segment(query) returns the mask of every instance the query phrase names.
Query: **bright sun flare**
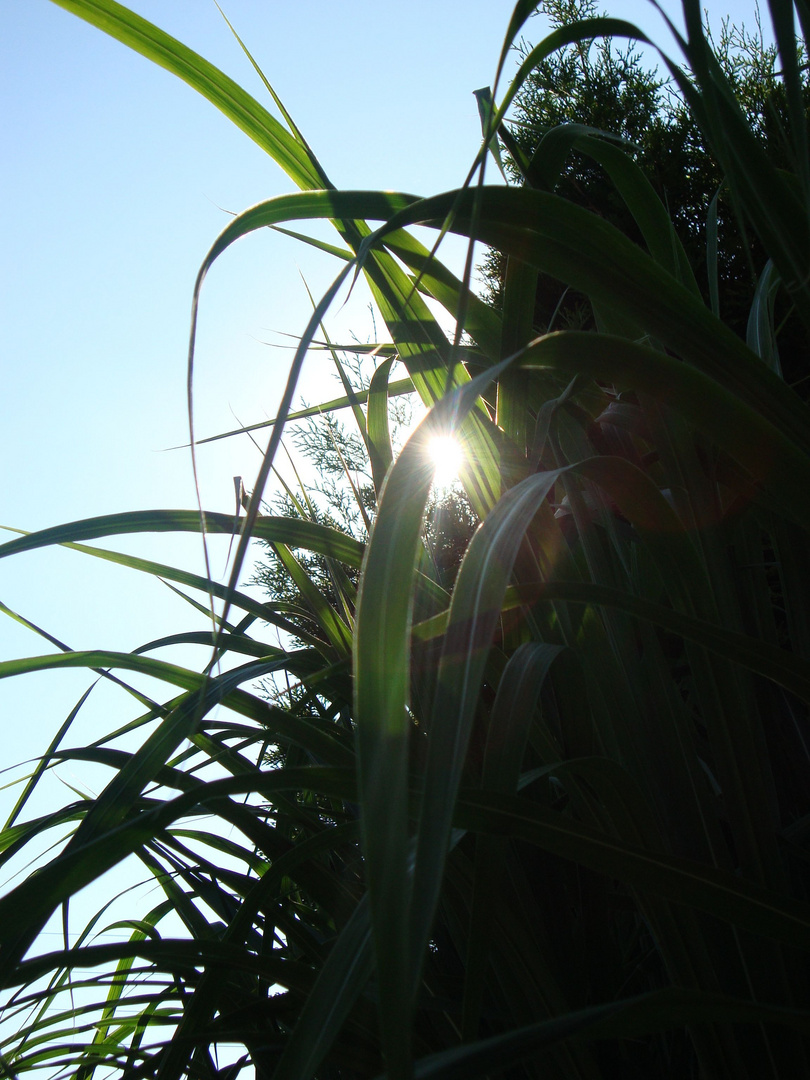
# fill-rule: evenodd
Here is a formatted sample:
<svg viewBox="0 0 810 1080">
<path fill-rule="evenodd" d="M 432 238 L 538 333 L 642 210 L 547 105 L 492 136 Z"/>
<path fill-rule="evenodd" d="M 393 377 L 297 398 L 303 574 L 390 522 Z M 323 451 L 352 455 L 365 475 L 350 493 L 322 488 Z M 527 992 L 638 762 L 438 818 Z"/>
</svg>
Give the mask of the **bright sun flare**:
<svg viewBox="0 0 810 1080">
<path fill-rule="evenodd" d="M 434 465 L 434 484 L 438 487 L 449 487 L 458 477 L 459 469 L 462 463 L 462 452 L 458 443 L 452 436 L 441 436 L 433 439 L 430 444 L 430 455 Z"/>
</svg>

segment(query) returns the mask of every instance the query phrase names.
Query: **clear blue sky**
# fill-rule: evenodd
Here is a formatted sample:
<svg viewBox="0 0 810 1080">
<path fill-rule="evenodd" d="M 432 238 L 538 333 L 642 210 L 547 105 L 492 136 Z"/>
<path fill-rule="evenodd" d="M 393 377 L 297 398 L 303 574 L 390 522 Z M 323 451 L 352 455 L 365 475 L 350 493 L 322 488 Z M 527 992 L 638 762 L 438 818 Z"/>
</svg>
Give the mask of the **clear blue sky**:
<svg viewBox="0 0 810 1080">
<path fill-rule="evenodd" d="M 185 365 L 191 289 L 201 259 L 232 211 L 292 189 L 292 183 L 258 148 L 186 85 L 46 0 L 6 0 L 0 8 L 0 89 L 5 163 L 0 178 L 0 313 L 3 384 L 2 523 L 30 530 L 85 517 L 131 509 L 195 506 L 188 455 L 161 451 L 186 440 Z M 370 0 L 290 2 L 223 0 L 222 7 L 269 77 L 336 185 L 433 193 L 461 183 L 478 146 L 480 127 L 472 91 L 491 82 L 512 5 L 510 0 Z M 274 414 L 289 354 L 263 343 L 302 331 L 309 313 L 299 267 L 317 295 L 332 280 L 333 264 L 269 233 L 244 240 L 219 261 L 204 289 L 197 368 L 197 431 L 203 436 Z M 198 619 L 157 584 L 74 553 L 50 551 L 0 561 L 0 599 L 77 648 L 105 647 L 128 650 L 162 633 L 189 628 Z M 83 674 L 35 676 L 0 685 L 6 763 L 42 749 L 89 679 Z M 214 62 L 266 103 L 266 93 L 210 0 L 135 0 L 132 6 Z M 259 455 L 243 437 L 200 452 L 205 508 L 231 511 L 233 475 L 254 476 Z M 162 537 L 121 542 L 122 548 L 201 571 L 199 544 Z M 5 620 L 0 623 L 0 658 L 49 651 L 28 632 Z M 370 318 L 360 298 L 330 322 L 335 338 L 370 334 Z M 605 2 L 604 8 L 649 27 L 660 27 L 648 2 Z M 308 372 L 304 390 L 311 399 L 334 396 L 325 361 L 316 361 Z M 101 695 L 82 731 L 112 729 L 117 698 Z M 711 18 L 750 16 L 750 5 L 730 5 L 710 2 Z M 529 36 L 538 41 L 545 27 L 539 19 L 530 24 Z"/>
</svg>

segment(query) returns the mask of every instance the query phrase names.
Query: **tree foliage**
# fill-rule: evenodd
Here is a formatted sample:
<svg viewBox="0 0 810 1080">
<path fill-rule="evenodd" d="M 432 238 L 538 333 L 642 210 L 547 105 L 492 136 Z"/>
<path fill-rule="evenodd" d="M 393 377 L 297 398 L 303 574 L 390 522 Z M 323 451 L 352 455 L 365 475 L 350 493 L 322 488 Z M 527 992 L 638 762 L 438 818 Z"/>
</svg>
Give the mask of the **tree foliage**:
<svg viewBox="0 0 810 1080">
<path fill-rule="evenodd" d="M 296 470 L 298 491 L 284 484 L 268 510 L 293 520 L 311 520 L 366 541 L 377 510 L 377 495 L 362 426 L 355 432 L 337 413 L 321 412 L 290 427 L 290 442 L 310 480 L 306 482 Z M 434 487 L 426 510 L 422 542 L 422 570 L 443 589 L 450 589 L 479 519 L 460 483 L 456 480 L 446 487 Z M 266 545 L 266 557 L 257 564 L 250 582 L 264 589 L 270 602 L 277 610 L 286 612 L 291 623 L 319 635 L 318 619 L 272 545 Z M 293 553 L 322 596 L 336 609 L 346 602 L 327 558 L 298 549 Z M 333 353 L 340 370 L 340 381 L 355 394 L 367 392 L 375 369 L 359 354 Z M 407 397 L 388 400 L 388 416 L 392 445 L 398 451 L 416 422 L 413 405 Z M 359 575 L 351 572 L 348 579 L 356 587 Z"/>
<path fill-rule="evenodd" d="M 671 218 L 703 295 L 731 330 L 746 339 L 752 300 L 769 256 L 725 180 L 723 169 L 695 115 L 670 77 L 664 77 L 635 42 L 622 45 L 610 38 L 586 38 L 555 52 L 534 66 L 516 96 L 513 123 L 506 126 L 515 155 L 505 154 L 511 180 L 551 190 L 613 224 L 638 244 L 644 241 L 632 211 L 597 158 L 575 143 L 559 172 L 550 178 L 543 174 L 543 138 L 559 136 L 560 125 L 582 125 L 618 139 L 625 153 L 640 166 Z M 777 47 L 766 42 L 758 11 L 753 32 L 724 18 L 715 39 L 707 23 L 707 38 L 753 133 L 777 169 L 796 172 L 794 140 Z M 533 320 L 536 330 L 595 327 L 595 315 L 586 298 L 548 275 L 540 274 Z M 786 380 L 810 395 L 810 358 L 804 329 L 789 299 L 782 292 L 775 298 L 779 350 Z M 546 0 L 538 10 L 554 30 L 597 15 L 597 0 Z M 503 254 L 492 251 L 483 264 L 483 280 L 489 301 L 500 307 L 505 269 Z M 810 77 L 803 44 L 796 44 L 805 112 L 810 106 Z M 532 48 L 524 39 L 516 48 L 523 60 Z"/>
</svg>

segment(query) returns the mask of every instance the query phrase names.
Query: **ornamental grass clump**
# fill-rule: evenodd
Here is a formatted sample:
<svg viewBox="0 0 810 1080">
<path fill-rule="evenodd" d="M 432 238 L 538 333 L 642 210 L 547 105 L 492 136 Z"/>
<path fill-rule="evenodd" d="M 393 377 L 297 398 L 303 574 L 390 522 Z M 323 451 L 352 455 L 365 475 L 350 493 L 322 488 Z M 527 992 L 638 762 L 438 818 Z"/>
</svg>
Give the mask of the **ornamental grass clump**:
<svg viewBox="0 0 810 1080">
<path fill-rule="evenodd" d="M 782 167 L 775 166 L 705 34 L 697 0 L 683 0 L 682 62 L 661 58 L 722 179 L 725 210 L 753 243 L 747 340 L 724 324 L 718 284 L 697 267 L 633 149 L 595 128 L 568 123 L 549 128 L 529 158 L 506 124 L 508 108 L 537 64 L 597 38 L 647 40 L 626 21 L 594 16 L 560 26 L 526 54 L 507 92 L 479 92 L 485 138 L 466 184 L 436 197 L 336 189 L 279 102 L 283 124 L 205 60 L 111 0 L 58 2 L 179 75 L 267 150 L 300 190 L 249 208 L 223 230 L 200 269 L 193 310 L 208 268 L 231 243 L 260 228 L 326 218 L 338 231 L 338 275 L 304 333 L 244 518 L 201 511 L 134 513 L 73 523 L 6 542 L 0 557 L 60 542 L 194 590 L 214 621 L 174 640 L 208 643 L 213 661 L 200 672 L 140 654 L 62 652 L 2 664 L 2 676 L 77 666 L 111 673 L 125 693 L 129 670 L 167 683 L 165 698 L 140 701 L 141 745 L 124 752 L 103 735 L 90 747 L 70 748 L 67 722 L 24 789 L 2 835 L 5 862 L 70 829 L 69 838 L 0 899 L 0 976 L 5 1002 L 2 1054 L 7 1075 L 212 1077 L 252 1070 L 263 1078 L 637 1077 L 782 1078 L 810 1075 L 810 726 L 809 430 L 803 397 L 780 376 L 781 323 L 810 328 L 810 160 L 806 127 L 808 4 L 770 0 L 779 67 Z M 261 501 L 307 349 L 339 286 L 362 270 L 394 345 L 362 397 L 346 395 L 366 451 L 374 491 L 360 535 L 311 519 L 303 499 L 294 518 L 261 513 Z M 131 856 L 161 889 L 161 899 L 94 940 L 105 914 L 59 951 L 46 951 L 38 935 L 59 907 Z M 452 575 L 438 574 L 424 534 L 432 481 L 429 440 L 452 432 L 464 451 L 461 477 L 477 527 Z M 94 537 L 201 529 L 239 536 L 230 584 L 87 546 Z M 479 296 L 407 230 L 418 224 L 486 243 L 503 257 L 501 309 Z M 105 789 L 36 818 L 25 804 L 45 771 L 64 762 L 95 761 L 111 770 Z M 624 230 L 558 191 L 573 153 L 597 162 L 633 227 Z M 238 587 L 250 541 L 268 541 L 294 584 L 293 608 L 255 601 Z M 534 324 L 538 274 L 586 302 L 589 328 L 547 333 Z M 410 387 L 431 410 L 394 461 L 388 427 L 387 395 Z M 483 166 L 493 152 L 509 152 L 521 184 L 487 186 Z M 534 5 L 518 3 L 506 33 L 499 75 Z M 294 634 L 295 646 L 267 647 L 256 629 L 265 622 Z M 458 323 L 455 341 L 440 329 L 425 298 L 437 300 Z M 394 355 L 406 367 L 409 387 L 388 385 Z M 294 688 L 269 700 L 256 681 Z M 316 579 L 296 552 L 323 557 Z"/>
</svg>

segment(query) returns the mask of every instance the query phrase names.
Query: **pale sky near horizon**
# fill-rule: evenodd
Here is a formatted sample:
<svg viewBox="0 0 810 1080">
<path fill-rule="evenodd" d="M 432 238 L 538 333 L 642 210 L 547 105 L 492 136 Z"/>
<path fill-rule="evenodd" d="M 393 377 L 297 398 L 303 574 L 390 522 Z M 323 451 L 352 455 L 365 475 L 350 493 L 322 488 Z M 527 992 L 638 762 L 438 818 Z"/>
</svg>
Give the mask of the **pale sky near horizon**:
<svg viewBox="0 0 810 1080">
<path fill-rule="evenodd" d="M 6 0 L 0 7 L 0 93 L 5 161 L 0 179 L 3 442 L 2 524 L 29 530 L 120 510 L 196 506 L 188 454 L 164 449 L 186 442 L 185 365 L 192 284 L 202 257 L 232 212 L 293 188 L 293 184 L 263 152 L 188 86 L 46 0 Z M 479 146 L 480 130 L 473 90 L 491 83 L 512 6 L 511 0 L 409 0 L 290 3 L 223 0 L 222 7 L 270 79 L 337 186 L 434 193 L 460 184 Z M 298 269 L 318 296 L 336 273 L 333 263 L 277 235 L 245 238 L 214 266 L 203 292 L 196 374 L 196 431 L 202 436 L 274 415 L 290 352 L 277 346 L 304 327 L 310 308 Z M 74 647 L 130 650 L 159 635 L 201 623 L 156 582 L 69 551 L 49 551 L 0 560 L 0 600 Z M 76 672 L 30 676 L 0 683 L 6 764 L 42 749 L 90 679 Z M 268 104 L 266 93 L 210 0 L 133 0 L 133 8 L 198 51 Z M 244 437 L 206 447 L 199 455 L 205 508 L 232 511 L 232 475 L 254 476 L 259 453 Z M 199 543 L 158 535 L 108 545 L 202 572 Z M 336 340 L 370 337 L 371 318 L 360 296 L 327 321 Z M 5 617 L 0 624 L 0 660 L 51 650 Z M 660 23 L 643 0 L 604 1 L 603 8 L 639 23 L 660 39 Z M 309 364 L 303 388 L 310 400 L 337 396 L 326 359 Z M 751 4 L 713 2 L 710 16 L 750 17 Z M 105 712 L 117 699 L 105 697 L 86 723 L 118 726 Z M 525 35 L 538 41 L 545 27 L 534 19 Z"/>
</svg>

